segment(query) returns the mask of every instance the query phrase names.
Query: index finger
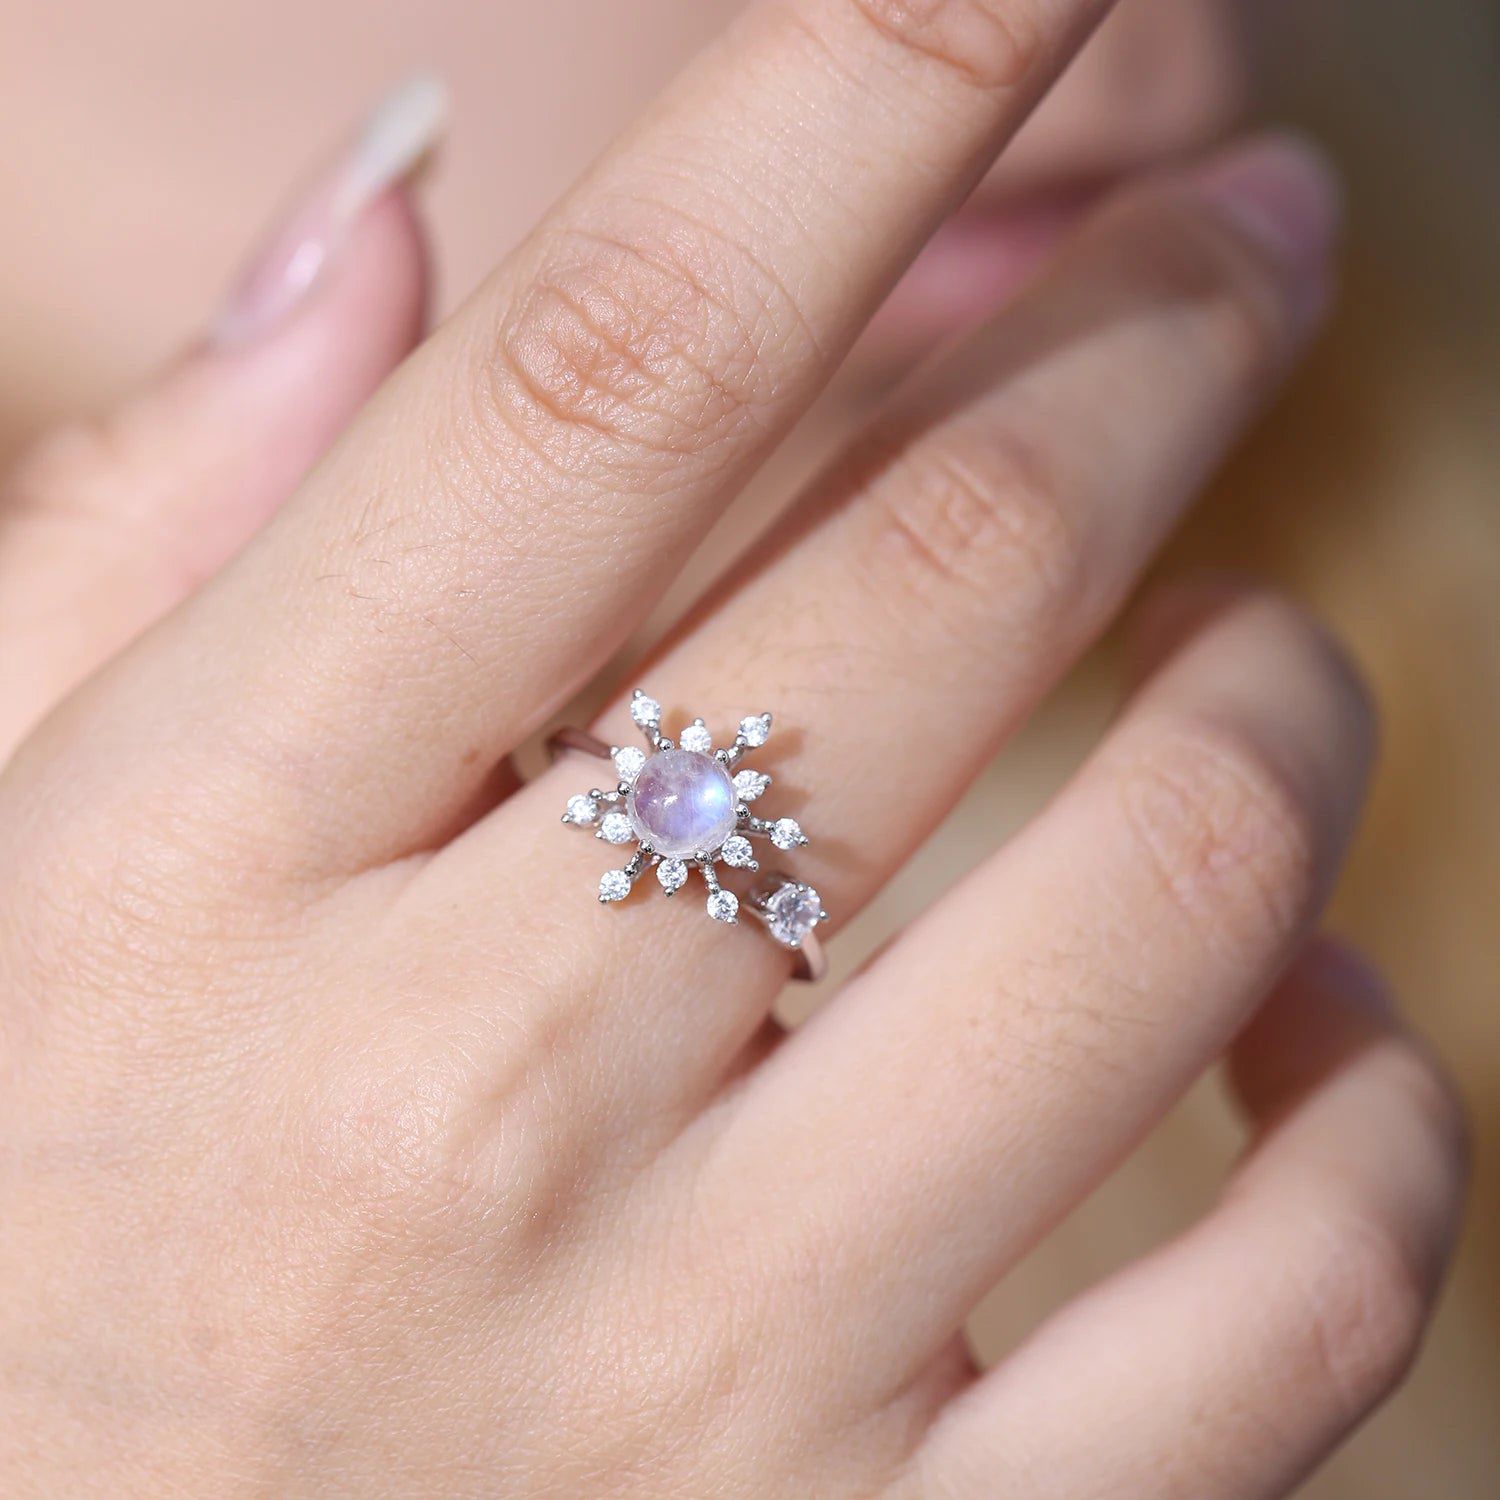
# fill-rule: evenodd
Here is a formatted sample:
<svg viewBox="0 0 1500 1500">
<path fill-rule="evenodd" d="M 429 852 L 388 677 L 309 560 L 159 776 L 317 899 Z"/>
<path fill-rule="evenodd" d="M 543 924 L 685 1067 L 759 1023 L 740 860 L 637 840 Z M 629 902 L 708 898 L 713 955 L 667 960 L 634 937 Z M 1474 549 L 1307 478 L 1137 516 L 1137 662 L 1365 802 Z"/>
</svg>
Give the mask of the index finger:
<svg viewBox="0 0 1500 1500">
<path fill-rule="evenodd" d="M 1107 0 L 772 0 L 749 11 L 678 80 L 387 388 L 262 544 L 174 626 L 148 686 L 134 680 L 123 714 L 158 714 L 161 700 L 193 703 L 194 726 L 175 737 L 187 757 L 203 744 L 222 762 L 227 719 L 254 734 L 259 723 L 291 750 L 296 776 L 256 777 L 256 821 L 282 846 L 337 850 L 341 867 L 361 867 L 439 838 L 468 803 L 485 767 L 539 722 L 619 644 L 749 470 L 796 418 L 920 244 L 984 170 L 1100 14 Z"/>
</svg>

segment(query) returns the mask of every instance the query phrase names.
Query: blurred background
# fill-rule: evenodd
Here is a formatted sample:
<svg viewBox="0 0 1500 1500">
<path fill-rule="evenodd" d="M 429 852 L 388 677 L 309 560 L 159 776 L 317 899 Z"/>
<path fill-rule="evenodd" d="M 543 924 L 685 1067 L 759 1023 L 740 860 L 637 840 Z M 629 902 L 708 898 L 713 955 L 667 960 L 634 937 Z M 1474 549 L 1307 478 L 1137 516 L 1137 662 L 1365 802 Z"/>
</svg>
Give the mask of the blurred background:
<svg viewBox="0 0 1500 1500">
<path fill-rule="evenodd" d="M 1463 1087 L 1478 1128 L 1478 1180 L 1457 1272 L 1426 1353 L 1406 1391 L 1303 1492 L 1314 1500 L 1491 1500 L 1500 1486 L 1500 535 L 1500 10 L 1486 0 L 1126 0 L 937 251 L 902 288 L 819 411 L 717 532 L 656 622 L 686 600 L 739 540 L 771 518 L 800 475 L 929 344 L 1004 300 L 1075 213 L 1117 176 L 1201 147 L 1245 116 L 1305 126 L 1330 145 L 1351 182 L 1351 225 L 1343 306 L 1317 354 L 1170 549 L 1163 573 L 1205 564 L 1266 573 L 1311 602 L 1351 641 L 1384 702 L 1388 735 L 1372 809 L 1331 920 L 1379 957 Z M 736 8 L 735 0 L 556 0 L 545 6 L 446 0 L 372 6 L 362 0 L 55 0 L 0 0 L 0 222 L 0 461 L 46 421 L 100 403 L 199 333 L 227 280 L 285 197 L 391 81 L 418 66 L 439 72 L 454 92 L 453 132 L 426 194 L 436 247 L 440 312 L 464 294 L 641 101 Z M 975 1319 L 980 1351 L 996 1355 L 1068 1294 L 1187 1222 L 1209 1203 L 1240 1142 L 1215 1082 L 1205 1082 L 1115 1179 L 1052 1237 Z M 1115 688 L 1108 642 L 986 774 L 966 809 L 838 946 L 839 972 L 1019 824 L 1079 761 L 1113 707 Z"/>
</svg>

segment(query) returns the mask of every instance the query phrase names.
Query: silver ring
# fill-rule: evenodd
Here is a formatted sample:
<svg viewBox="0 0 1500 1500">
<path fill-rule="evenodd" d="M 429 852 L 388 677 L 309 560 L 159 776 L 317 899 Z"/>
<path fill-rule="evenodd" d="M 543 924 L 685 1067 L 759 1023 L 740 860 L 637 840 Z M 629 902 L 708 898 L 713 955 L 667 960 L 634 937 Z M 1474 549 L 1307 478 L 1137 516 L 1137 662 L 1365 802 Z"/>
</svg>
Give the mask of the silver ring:
<svg viewBox="0 0 1500 1500">
<path fill-rule="evenodd" d="M 702 719 L 694 719 L 674 741 L 662 733 L 661 704 L 637 689 L 629 705 L 632 719 L 644 736 L 648 747 L 610 746 L 585 730 L 560 728 L 547 741 L 554 758 L 569 749 L 612 762 L 616 780 L 612 788 L 594 788 L 569 797 L 562 822 L 592 831 L 597 839 L 614 846 L 636 845 L 626 865 L 604 872 L 596 894 L 605 905 L 624 901 L 646 870 L 654 868 L 660 889 L 670 898 L 683 888 L 696 868 L 707 890 L 705 908 L 710 919 L 733 925 L 744 910 L 758 921 L 774 941 L 796 954 L 795 977 L 814 981 L 823 974 L 826 962 L 814 928 L 828 919 L 814 888 L 778 870 L 768 871 L 743 900 L 720 881 L 720 868 L 759 872 L 752 839 L 764 839 L 786 853 L 809 843 L 795 819 L 766 820 L 749 810 L 771 784 L 770 775 L 739 763 L 769 739 L 773 715 L 764 713 L 743 717 L 732 743 L 717 750 Z"/>
</svg>

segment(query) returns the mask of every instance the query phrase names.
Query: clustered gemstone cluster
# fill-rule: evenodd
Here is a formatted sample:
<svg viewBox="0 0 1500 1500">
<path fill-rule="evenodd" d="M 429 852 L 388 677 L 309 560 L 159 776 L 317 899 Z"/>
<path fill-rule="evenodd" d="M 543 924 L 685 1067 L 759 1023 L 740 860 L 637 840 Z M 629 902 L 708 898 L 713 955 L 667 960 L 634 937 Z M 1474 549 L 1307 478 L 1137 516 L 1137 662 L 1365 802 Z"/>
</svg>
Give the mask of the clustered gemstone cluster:
<svg viewBox="0 0 1500 1500">
<path fill-rule="evenodd" d="M 647 868 L 654 868 L 661 889 L 670 897 L 685 885 L 693 868 L 700 872 L 707 890 L 706 911 L 713 920 L 733 924 L 738 920 L 741 899 L 720 884 L 717 866 L 758 871 L 751 839 L 764 838 L 781 851 L 791 851 L 809 843 L 797 822 L 790 818 L 769 821 L 752 815 L 750 807 L 771 785 L 770 775 L 738 765 L 748 752 L 766 744 L 773 719 L 768 712 L 742 718 L 732 744 L 716 750 L 702 718 L 691 721 L 675 742 L 663 734 L 661 704 L 637 689 L 630 704 L 631 717 L 644 734 L 649 751 L 628 745 L 609 751 L 618 781 L 614 790 L 595 789 L 570 797 L 562 821 L 593 830 L 596 837 L 611 845 L 637 845 L 626 866 L 605 872 L 597 896 L 604 903 L 622 902 Z M 794 949 L 825 915 L 813 888 L 781 877 L 760 908 L 773 937 Z"/>
</svg>

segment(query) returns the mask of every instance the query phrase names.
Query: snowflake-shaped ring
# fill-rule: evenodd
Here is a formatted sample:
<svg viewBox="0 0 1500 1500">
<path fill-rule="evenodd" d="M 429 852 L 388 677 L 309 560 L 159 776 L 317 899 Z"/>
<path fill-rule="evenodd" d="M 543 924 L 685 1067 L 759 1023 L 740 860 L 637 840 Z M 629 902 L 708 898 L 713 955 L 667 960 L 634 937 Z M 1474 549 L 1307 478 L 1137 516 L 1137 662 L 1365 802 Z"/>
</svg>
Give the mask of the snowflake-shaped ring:
<svg viewBox="0 0 1500 1500">
<path fill-rule="evenodd" d="M 612 762 L 617 781 L 612 789 L 595 788 L 569 797 L 562 820 L 612 845 L 636 845 L 626 865 L 604 872 L 597 891 L 600 903 L 622 902 L 649 868 L 668 897 L 685 887 L 693 869 L 700 873 L 707 891 L 705 906 L 710 919 L 733 925 L 744 910 L 754 917 L 777 943 L 797 954 L 796 976 L 813 980 L 823 973 L 823 955 L 814 930 L 826 917 L 815 890 L 779 871 L 769 871 L 744 901 L 721 882 L 720 869 L 760 871 L 752 840 L 763 839 L 786 853 L 809 843 L 795 819 L 768 820 L 754 815 L 749 808 L 771 785 L 769 774 L 739 765 L 747 754 L 765 744 L 772 728 L 770 712 L 743 717 L 731 744 L 717 750 L 702 719 L 694 719 L 674 741 L 663 734 L 661 704 L 637 689 L 630 703 L 630 714 L 648 747 L 611 747 L 584 730 L 561 728 L 548 741 L 554 754 L 574 749 Z"/>
</svg>

